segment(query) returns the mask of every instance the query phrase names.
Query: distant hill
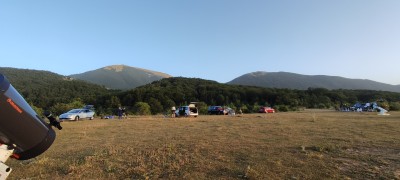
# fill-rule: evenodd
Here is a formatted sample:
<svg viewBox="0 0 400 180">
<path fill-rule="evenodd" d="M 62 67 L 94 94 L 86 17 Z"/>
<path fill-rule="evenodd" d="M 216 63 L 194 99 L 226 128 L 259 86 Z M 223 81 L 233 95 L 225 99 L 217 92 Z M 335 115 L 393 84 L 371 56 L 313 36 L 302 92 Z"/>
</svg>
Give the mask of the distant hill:
<svg viewBox="0 0 400 180">
<path fill-rule="evenodd" d="M 237 78 L 227 83 L 229 84 L 244 85 L 264 87 L 273 88 L 284 88 L 304 90 L 310 87 L 315 88 L 338 89 L 351 89 L 356 90 L 360 89 L 367 90 L 378 90 L 396 92 L 400 92 L 400 85 L 392 85 L 364 79 L 352 79 L 335 76 L 317 75 L 304 75 L 292 73 L 284 72 L 267 72 L 257 71 L 259 72 L 248 73 Z"/>
<path fill-rule="evenodd" d="M 123 65 L 112 65 L 95 70 L 86 72 L 79 74 L 69 75 L 73 78 L 82 80 L 101 85 L 103 85 L 107 88 L 112 89 L 119 89 L 123 90 L 132 89 L 136 87 L 151 83 L 151 82 L 165 78 L 171 77 L 170 75 L 163 73 L 144 69 L 127 66 Z"/>
<path fill-rule="evenodd" d="M 26 100 L 29 103 L 33 103 L 36 107 L 47 108 L 57 103 L 70 103 L 73 99 L 78 98 L 82 99 L 86 103 L 96 103 L 97 98 L 109 93 L 109 92 L 105 87 L 98 85 L 79 80 L 74 80 L 58 74 L 47 71 L 32 70 L 28 69 L 6 68 L 0 67 L 0 73 L 4 75 L 17 90 Z"/>
</svg>

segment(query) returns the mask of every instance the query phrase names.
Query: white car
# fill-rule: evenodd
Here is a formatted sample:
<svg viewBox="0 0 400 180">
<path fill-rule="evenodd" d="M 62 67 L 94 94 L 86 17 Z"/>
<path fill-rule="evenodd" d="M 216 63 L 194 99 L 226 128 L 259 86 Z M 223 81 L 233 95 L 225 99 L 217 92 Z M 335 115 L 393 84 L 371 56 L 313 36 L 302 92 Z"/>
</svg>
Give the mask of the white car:
<svg viewBox="0 0 400 180">
<path fill-rule="evenodd" d="M 89 109 L 73 109 L 65 113 L 60 115 L 59 118 L 61 120 L 73 120 L 77 121 L 81 119 L 87 118 L 91 120 L 95 117 L 94 116 L 95 112 L 93 110 Z"/>
<path fill-rule="evenodd" d="M 189 104 L 191 105 L 185 106 L 181 106 L 175 111 L 176 117 L 187 117 L 192 116 L 197 117 L 199 115 L 198 110 L 198 109 L 194 103 Z"/>
</svg>

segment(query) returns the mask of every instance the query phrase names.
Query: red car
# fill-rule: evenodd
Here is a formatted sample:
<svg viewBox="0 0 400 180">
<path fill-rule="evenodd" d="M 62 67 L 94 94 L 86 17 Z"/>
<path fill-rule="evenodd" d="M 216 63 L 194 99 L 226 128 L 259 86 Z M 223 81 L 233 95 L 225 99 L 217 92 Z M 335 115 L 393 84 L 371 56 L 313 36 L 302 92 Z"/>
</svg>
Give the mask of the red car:
<svg viewBox="0 0 400 180">
<path fill-rule="evenodd" d="M 275 113 L 275 110 L 273 108 L 269 107 L 261 107 L 258 112 L 261 113 Z"/>
</svg>

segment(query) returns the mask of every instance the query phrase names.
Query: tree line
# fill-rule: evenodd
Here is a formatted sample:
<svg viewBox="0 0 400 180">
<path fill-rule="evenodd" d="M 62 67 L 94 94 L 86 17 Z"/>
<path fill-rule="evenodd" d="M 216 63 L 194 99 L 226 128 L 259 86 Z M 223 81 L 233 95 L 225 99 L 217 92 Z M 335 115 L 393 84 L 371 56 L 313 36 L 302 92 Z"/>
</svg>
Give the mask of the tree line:
<svg viewBox="0 0 400 180">
<path fill-rule="evenodd" d="M 127 108 L 128 112 L 142 114 L 144 113 L 137 108 L 148 105 L 147 114 L 157 114 L 169 112 L 172 106 L 177 106 L 186 105 L 192 102 L 197 102 L 199 107 L 200 113 L 206 114 L 208 106 L 215 105 L 227 106 L 236 109 L 241 108 L 243 112 L 248 113 L 257 112 L 261 106 L 269 106 L 273 107 L 278 111 L 294 111 L 306 108 L 320 108 L 324 109 L 333 108 L 337 109 L 341 106 L 350 106 L 357 102 L 378 102 L 379 105 L 388 110 L 400 110 L 400 93 L 368 90 L 346 90 L 342 89 L 336 90 L 330 90 L 322 88 L 309 88 L 305 90 L 282 89 L 222 84 L 214 81 L 192 78 L 174 77 L 176 78 L 168 78 L 153 82 L 153 83 L 130 90 L 116 93 L 104 97 L 97 106 L 100 108 L 100 113 L 112 113 L 112 109 L 122 106 Z"/>
<path fill-rule="evenodd" d="M 243 112 L 248 113 L 257 112 L 260 106 L 270 106 L 274 108 L 278 111 L 294 111 L 306 108 L 338 108 L 341 106 L 350 106 L 357 102 L 377 102 L 382 107 L 389 110 L 400 110 L 400 93 L 382 91 L 364 90 L 347 90 L 343 89 L 335 90 L 331 90 L 320 88 L 310 88 L 305 90 L 282 89 L 222 84 L 215 81 L 192 78 L 177 77 L 161 79 L 150 84 L 126 91 L 116 90 L 108 90 L 105 87 L 66 77 L 53 73 L 45 71 L 19 70 L 0 68 L 0 72 L 5 74 L 12 84 L 35 110 L 39 113 L 45 110 L 49 110 L 58 115 L 71 109 L 76 108 L 80 108 L 86 104 L 91 104 L 95 106 L 97 115 L 108 115 L 115 114 L 118 107 L 124 107 L 129 114 L 160 114 L 169 112 L 172 106 L 186 105 L 191 102 L 198 102 L 200 113 L 207 113 L 208 106 L 215 105 L 226 106 L 235 109 L 241 108 Z"/>
</svg>

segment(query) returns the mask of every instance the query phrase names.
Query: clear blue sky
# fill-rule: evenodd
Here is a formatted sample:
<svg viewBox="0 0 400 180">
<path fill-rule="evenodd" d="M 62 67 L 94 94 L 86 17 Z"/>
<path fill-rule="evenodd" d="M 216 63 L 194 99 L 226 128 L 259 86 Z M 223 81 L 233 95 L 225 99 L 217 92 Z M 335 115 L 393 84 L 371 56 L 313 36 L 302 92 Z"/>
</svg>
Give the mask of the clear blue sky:
<svg viewBox="0 0 400 180">
<path fill-rule="evenodd" d="M 80 73 L 110 65 L 121 64 L 163 72 L 173 76 L 196 77 L 224 82 L 229 81 L 243 74 L 258 71 L 276 72 L 283 71 L 311 75 L 330 75 L 361 79 L 368 79 L 391 84 L 400 84 L 400 0 L 394 0 L 257 0 L 127 0 L 6 0 L 0 2 L 0 67 L 8 67 L 47 70 L 64 75 Z"/>
</svg>

